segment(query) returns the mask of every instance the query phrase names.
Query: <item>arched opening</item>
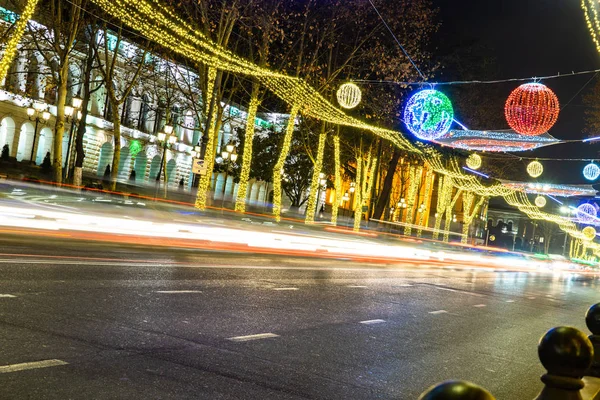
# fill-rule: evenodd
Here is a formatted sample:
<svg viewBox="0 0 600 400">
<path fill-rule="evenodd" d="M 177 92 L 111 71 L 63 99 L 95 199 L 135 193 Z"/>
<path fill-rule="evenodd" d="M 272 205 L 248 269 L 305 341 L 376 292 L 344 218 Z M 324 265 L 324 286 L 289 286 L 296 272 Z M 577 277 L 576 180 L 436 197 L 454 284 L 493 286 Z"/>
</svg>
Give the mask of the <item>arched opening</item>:
<svg viewBox="0 0 600 400">
<path fill-rule="evenodd" d="M 37 58 L 35 54 L 30 54 L 30 59 L 26 74 L 26 78 L 25 91 L 27 96 L 35 100 L 39 99 L 40 94 L 39 81 L 39 70 L 40 66 Z"/>
<path fill-rule="evenodd" d="M 9 147 L 9 153 L 12 149 L 13 144 L 15 129 L 15 124 L 13 119 L 9 117 L 5 117 L 0 123 L 0 149 L 7 143 Z"/>
<path fill-rule="evenodd" d="M 92 95 L 91 100 L 88 104 L 88 111 L 92 114 L 96 116 L 101 116 L 103 111 L 104 93 L 104 88 L 98 89 L 101 86 L 103 81 L 101 75 L 95 75 L 92 81 L 91 87 L 96 91 Z"/>
<path fill-rule="evenodd" d="M 80 95 L 81 81 L 81 69 L 76 65 L 71 64 L 69 67 L 68 78 L 67 103 L 68 104 L 72 104 L 72 98 Z"/>
<path fill-rule="evenodd" d="M 166 170 L 167 176 L 167 182 L 170 184 L 175 183 L 177 182 L 176 177 L 177 179 L 176 167 L 176 163 L 175 159 L 172 159 L 167 162 Z"/>
<path fill-rule="evenodd" d="M 118 176 L 118 180 L 124 181 L 128 179 L 131 169 L 131 156 L 129 147 L 122 147 L 119 162 Z"/>
<path fill-rule="evenodd" d="M 18 161 L 26 160 L 30 160 L 32 151 L 34 131 L 34 127 L 31 123 L 27 122 L 22 125 L 21 127 L 18 145 L 16 157 Z"/>
<path fill-rule="evenodd" d="M 114 151 L 112 143 L 108 142 L 105 142 L 100 149 L 99 159 L 97 171 L 97 176 L 103 176 L 107 166 L 112 164 L 113 155 Z"/>
<path fill-rule="evenodd" d="M 147 94 L 144 94 L 142 97 L 140 107 L 138 122 L 138 130 L 145 132 L 149 131 L 148 130 L 147 125 L 149 117 L 150 107 L 151 100 Z"/>
<path fill-rule="evenodd" d="M 175 135 L 179 138 L 181 138 L 182 134 L 182 119 L 181 110 L 179 105 L 174 105 L 171 109 L 171 119 L 170 124 L 174 127 L 174 131 Z"/>
<path fill-rule="evenodd" d="M 159 100 L 159 101 L 155 114 L 153 133 L 155 134 L 159 132 L 163 127 L 166 110 L 165 104 L 163 100 Z"/>
<path fill-rule="evenodd" d="M 136 182 L 146 182 L 147 157 L 146 153 L 141 152 L 136 155 L 134 162 L 134 168 L 136 175 Z"/>
<path fill-rule="evenodd" d="M 185 127 L 183 130 L 183 134 L 181 135 L 180 140 L 187 144 L 195 144 L 193 141 L 195 122 L 192 111 L 188 110 L 185 114 L 183 123 Z"/>
<path fill-rule="evenodd" d="M 123 104 L 121 119 L 122 124 L 128 127 L 133 127 L 132 114 L 133 97 L 130 93 L 130 95 L 128 95 Z"/>
<path fill-rule="evenodd" d="M 53 138 L 53 132 L 49 127 L 44 127 L 40 132 L 38 140 L 39 141 L 36 154 L 35 161 L 36 165 L 41 165 L 45 156 L 47 152 L 50 152 L 52 158 Z"/>
<path fill-rule="evenodd" d="M 152 181 L 156 180 L 159 171 L 161 160 L 161 156 L 159 155 L 155 155 L 152 160 L 150 166 L 149 176 L 149 180 Z"/>
</svg>

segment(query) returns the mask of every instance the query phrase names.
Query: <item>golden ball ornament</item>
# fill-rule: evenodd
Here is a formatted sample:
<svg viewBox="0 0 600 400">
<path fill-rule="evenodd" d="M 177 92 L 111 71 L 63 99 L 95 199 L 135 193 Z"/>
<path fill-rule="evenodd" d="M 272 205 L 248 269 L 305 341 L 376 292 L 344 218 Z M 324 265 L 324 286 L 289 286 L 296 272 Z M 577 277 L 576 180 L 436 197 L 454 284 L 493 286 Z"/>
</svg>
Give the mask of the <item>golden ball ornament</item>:
<svg viewBox="0 0 600 400">
<path fill-rule="evenodd" d="M 476 170 L 480 168 L 482 164 L 482 159 L 478 154 L 474 153 L 473 153 L 467 158 L 466 163 L 467 167 L 471 169 Z"/>
<path fill-rule="evenodd" d="M 543 165 L 538 161 L 533 161 L 529 163 L 527 167 L 527 171 L 530 176 L 534 178 L 536 178 L 542 175 L 544 168 L 543 170 Z"/>
<path fill-rule="evenodd" d="M 361 90 L 356 84 L 352 83 L 346 83 L 340 86 L 336 94 L 338 102 L 340 106 L 347 109 L 351 109 L 356 107 L 361 101 Z"/>
</svg>

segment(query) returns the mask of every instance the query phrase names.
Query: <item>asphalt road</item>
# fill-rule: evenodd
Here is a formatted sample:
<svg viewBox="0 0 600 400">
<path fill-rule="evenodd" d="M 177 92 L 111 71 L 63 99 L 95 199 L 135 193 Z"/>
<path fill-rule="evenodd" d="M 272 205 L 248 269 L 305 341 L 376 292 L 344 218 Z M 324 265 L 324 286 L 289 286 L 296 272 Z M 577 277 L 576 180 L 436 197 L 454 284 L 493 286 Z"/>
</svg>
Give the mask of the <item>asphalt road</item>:
<svg viewBox="0 0 600 400">
<path fill-rule="evenodd" d="M 598 279 L 588 276 L 501 272 L 353 263 L 341 260 L 323 260 L 170 249 L 159 249 L 2 234 L 0 244 L 0 399 L 414 399 L 430 385 L 449 378 L 467 379 L 486 387 L 499 399 L 533 399 L 541 387 L 542 368 L 537 359 L 537 341 L 550 328 L 563 324 L 585 329 L 583 314 L 590 305 L 598 302 Z"/>
</svg>

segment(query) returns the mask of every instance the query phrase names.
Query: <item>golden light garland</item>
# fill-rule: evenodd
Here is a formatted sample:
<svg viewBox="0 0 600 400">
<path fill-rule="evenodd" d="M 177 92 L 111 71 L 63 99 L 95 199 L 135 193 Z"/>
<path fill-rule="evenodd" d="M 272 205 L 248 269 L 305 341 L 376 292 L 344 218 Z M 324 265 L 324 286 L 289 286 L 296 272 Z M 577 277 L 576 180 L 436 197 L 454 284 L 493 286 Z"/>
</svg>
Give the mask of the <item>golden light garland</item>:
<svg viewBox="0 0 600 400">
<path fill-rule="evenodd" d="M 295 121 L 299 111 L 299 103 L 292 106 L 286 126 L 284 138 L 279 156 L 274 168 L 273 175 L 273 214 L 278 222 L 281 220 L 281 207 L 282 197 L 281 180 L 285 161 L 289 153 L 293 134 L 295 127 Z"/>
<path fill-rule="evenodd" d="M 212 174 L 214 166 L 214 140 L 216 124 L 217 107 L 213 107 L 213 114 L 206 132 L 207 138 L 206 147 L 204 157 L 204 162 L 206 167 L 206 171 L 204 175 L 201 175 L 199 182 L 195 204 L 195 208 L 202 210 L 206 209 L 206 204 L 208 192 L 212 178 Z M 205 106 L 205 115 L 210 114 L 210 104 L 213 100 L 215 88 L 214 86 L 217 74 L 217 70 L 214 68 L 208 68 L 207 104 Z"/>
<path fill-rule="evenodd" d="M 28 23 L 34 13 L 39 0 L 27 0 L 27 2 L 24 9 L 15 25 L 14 30 L 7 43 L 0 61 L 0 82 L 4 80 L 18 49 L 18 45 L 24 34 Z"/>
<path fill-rule="evenodd" d="M 353 231 L 359 231 L 362 217 L 362 187 L 361 183 L 363 178 L 362 177 L 362 165 L 363 163 L 362 158 L 362 154 L 359 154 L 356 159 L 356 185 L 354 195 L 354 202 L 353 206 L 354 212 L 354 222 Z"/>
<path fill-rule="evenodd" d="M 423 166 L 419 165 L 410 167 L 409 174 L 409 187 L 407 196 L 406 201 L 407 202 L 406 223 L 407 223 L 404 228 L 404 234 L 407 236 L 411 235 L 414 215 L 415 213 L 415 205 L 418 201 L 418 190 L 421 183 L 422 179 Z"/>
<path fill-rule="evenodd" d="M 317 153 L 314 165 L 307 208 L 305 220 L 305 224 L 313 224 L 318 201 L 319 187 L 321 185 L 320 178 L 321 170 L 322 172 L 324 153 L 325 145 L 327 134 L 323 129 L 319 136 Z"/>
<path fill-rule="evenodd" d="M 254 85 L 253 89 L 247 115 L 242 162 L 237 195 L 235 206 L 235 211 L 240 212 L 245 212 L 247 191 L 253 150 L 253 140 L 255 132 L 255 119 L 259 103 L 258 96 L 259 92 L 257 87 Z"/>
</svg>

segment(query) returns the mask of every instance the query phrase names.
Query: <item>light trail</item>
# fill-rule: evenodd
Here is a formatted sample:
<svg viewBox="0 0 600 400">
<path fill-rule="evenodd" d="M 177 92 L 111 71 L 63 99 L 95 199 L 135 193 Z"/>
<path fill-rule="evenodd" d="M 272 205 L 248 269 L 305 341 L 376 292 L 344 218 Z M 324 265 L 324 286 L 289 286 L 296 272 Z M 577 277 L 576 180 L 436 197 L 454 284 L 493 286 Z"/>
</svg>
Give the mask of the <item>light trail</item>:
<svg viewBox="0 0 600 400">
<path fill-rule="evenodd" d="M 568 270 L 571 265 L 563 262 L 553 264 L 514 257 L 507 263 L 507 258 L 457 252 L 431 251 L 413 243 L 395 244 L 379 243 L 355 237 L 335 237 L 327 238 L 322 235 L 314 236 L 303 234 L 250 230 L 234 228 L 154 221 L 130 218 L 126 219 L 82 213 L 78 214 L 52 210 L 0 206 L 0 225 L 9 228 L 0 232 L 6 232 L 27 234 L 44 232 L 47 236 L 75 239 L 133 244 L 147 246 L 175 247 L 222 251 L 256 253 L 286 256 L 308 257 L 330 259 L 348 258 L 356 262 L 381 263 L 413 262 L 449 266 L 497 266 L 505 268 L 508 263 L 511 269 L 525 271 L 550 269 L 559 270 Z M 141 260 L 130 260 L 136 262 Z"/>
</svg>

